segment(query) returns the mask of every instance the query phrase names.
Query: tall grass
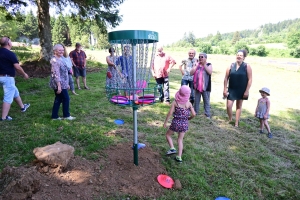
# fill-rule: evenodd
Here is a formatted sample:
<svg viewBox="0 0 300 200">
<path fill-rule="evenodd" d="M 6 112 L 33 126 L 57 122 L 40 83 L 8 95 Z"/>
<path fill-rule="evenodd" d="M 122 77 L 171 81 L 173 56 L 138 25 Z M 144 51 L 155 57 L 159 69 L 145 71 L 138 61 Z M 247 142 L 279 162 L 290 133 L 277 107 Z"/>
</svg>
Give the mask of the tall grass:
<svg viewBox="0 0 300 200">
<path fill-rule="evenodd" d="M 253 69 L 253 84 L 251 88 L 249 100 L 244 102 L 240 128 L 235 128 L 228 123 L 225 108 L 225 103 L 222 99 L 222 84 L 226 67 L 235 59 L 231 56 L 208 55 L 208 61 L 213 64 L 211 103 L 212 103 L 212 120 L 199 116 L 190 121 L 189 130 L 184 139 L 183 163 L 179 164 L 169 157 L 164 157 L 168 147 L 165 137 L 165 130 L 162 126 L 169 107 L 161 104 L 140 108 L 138 112 L 138 132 L 145 133 L 145 138 L 142 142 L 149 142 L 152 148 L 161 154 L 163 162 L 170 176 L 181 181 L 183 187 L 182 191 L 167 190 L 165 196 L 158 199 L 211 199 L 223 195 L 235 199 L 298 199 L 300 192 L 300 124 L 300 90 L 295 89 L 300 79 L 300 73 L 292 72 L 278 68 L 266 60 L 258 58 L 247 58 Z M 13 122 L 0 122 L 0 156 L 0 171 L 7 165 L 18 166 L 32 161 L 34 157 L 32 152 L 33 148 L 50 144 L 59 141 L 75 146 L 75 154 L 91 159 L 98 158 L 97 154 L 110 145 L 127 140 L 118 136 L 110 137 L 105 133 L 121 128 L 113 123 L 114 119 L 119 118 L 124 119 L 123 129 L 132 129 L 132 108 L 120 107 L 110 104 L 105 96 L 104 88 L 105 80 L 105 66 L 101 66 L 102 71 L 88 74 L 87 79 L 90 91 L 84 90 L 78 91 L 79 96 L 71 96 L 71 115 L 77 117 L 75 121 L 51 121 L 51 112 L 54 96 L 53 91 L 48 88 L 46 79 L 33 79 L 25 80 L 17 77 L 17 82 L 23 101 L 31 103 L 31 107 L 25 113 L 21 113 L 18 107 L 14 103 L 9 114 L 14 118 Z M 270 125 L 275 138 L 270 139 L 264 134 L 258 134 L 258 127 L 259 123 L 253 116 L 259 94 L 258 90 L 266 85 L 271 88 L 271 114 Z M 172 98 L 180 85 L 181 76 L 176 65 L 170 75 L 170 90 Z M 187 52 L 168 52 L 178 61 L 187 57 Z M 96 52 L 100 60 L 108 52 Z M 0 95 L 4 95 L 2 89 Z"/>
</svg>

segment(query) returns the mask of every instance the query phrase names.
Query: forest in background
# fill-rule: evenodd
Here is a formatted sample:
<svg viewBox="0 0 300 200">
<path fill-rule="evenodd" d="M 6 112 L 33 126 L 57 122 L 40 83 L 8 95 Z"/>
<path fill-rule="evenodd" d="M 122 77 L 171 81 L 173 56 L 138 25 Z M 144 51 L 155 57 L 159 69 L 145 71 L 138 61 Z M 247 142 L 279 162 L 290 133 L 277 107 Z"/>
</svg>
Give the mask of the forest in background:
<svg viewBox="0 0 300 200">
<path fill-rule="evenodd" d="M 239 49 L 246 49 L 251 55 L 262 56 L 289 57 L 300 58 L 300 19 L 294 19 L 292 20 L 286 20 L 274 24 L 270 24 L 261 25 L 258 29 L 237 31 L 229 33 L 222 33 L 218 32 L 214 35 L 210 34 L 202 38 L 196 38 L 193 32 L 185 33 L 182 39 L 167 46 L 174 49 L 179 49 L 183 47 L 189 48 L 191 47 L 209 54 L 233 54 Z M 68 46 L 73 46 L 77 42 L 81 42 L 85 48 L 96 49 L 105 49 L 109 47 L 107 36 L 94 20 L 83 20 L 79 18 L 73 18 L 67 15 L 59 15 L 55 17 L 51 17 L 52 39 L 53 44 L 62 43 Z M 38 44 L 38 29 L 37 18 L 32 11 L 26 14 L 19 13 L 15 18 L 7 19 L 5 10 L 1 8 L 0 17 L 0 35 L 9 35 L 15 41 L 23 42 L 29 44 Z M 272 43 L 281 43 L 283 48 L 270 48 L 265 45 Z"/>
<path fill-rule="evenodd" d="M 217 32 L 216 35 L 210 34 L 205 37 L 201 38 L 196 38 L 193 32 L 185 33 L 182 39 L 168 46 L 173 48 L 182 47 L 195 47 L 198 51 L 202 51 L 207 53 L 220 54 L 224 54 L 226 55 L 233 54 L 239 49 L 246 49 L 251 55 L 262 56 L 289 57 L 300 58 L 300 18 L 291 20 L 286 20 L 274 24 L 270 23 L 261 26 L 257 29 L 250 30 L 250 29 L 221 34 L 220 32 Z M 282 48 L 268 48 L 265 46 L 273 46 L 268 44 L 272 44 L 276 44 L 280 43 Z"/>
</svg>

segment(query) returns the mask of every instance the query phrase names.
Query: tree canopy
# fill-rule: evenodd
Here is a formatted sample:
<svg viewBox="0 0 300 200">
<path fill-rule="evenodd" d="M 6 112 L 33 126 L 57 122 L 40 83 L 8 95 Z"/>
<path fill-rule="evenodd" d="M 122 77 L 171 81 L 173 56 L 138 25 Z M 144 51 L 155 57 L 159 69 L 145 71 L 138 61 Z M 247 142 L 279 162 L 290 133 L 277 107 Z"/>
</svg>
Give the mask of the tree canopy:
<svg viewBox="0 0 300 200">
<path fill-rule="evenodd" d="M 50 15 L 49 11 L 50 7 L 56 8 L 58 14 L 60 13 L 67 8 L 72 18 L 76 17 L 83 21 L 86 20 L 91 19 L 95 20 L 100 29 L 102 33 L 107 33 L 107 27 L 116 27 L 120 23 L 122 19 L 117 8 L 125 0 L 91 0 L 87 1 L 77 0 L 12 0 L 8 1 L 4 0 L 0 0 L 0 6 L 10 13 L 6 16 L 8 17 L 16 16 L 19 10 L 24 11 L 24 9 L 31 4 L 36 5 L 38 9 L 37 13 L 39 34 L 41 49 L 40 54 L 40 58 L 49 61 L 52 55 L 52 34 L 50 20 Z"/>
</svg>

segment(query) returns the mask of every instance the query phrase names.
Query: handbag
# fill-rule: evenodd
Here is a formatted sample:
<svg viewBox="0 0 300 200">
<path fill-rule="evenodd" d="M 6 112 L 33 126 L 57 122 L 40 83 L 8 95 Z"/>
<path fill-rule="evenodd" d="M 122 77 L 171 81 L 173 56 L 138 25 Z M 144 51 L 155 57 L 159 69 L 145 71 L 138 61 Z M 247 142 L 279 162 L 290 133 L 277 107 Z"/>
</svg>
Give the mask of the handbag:
<svg viewBox="0 0 300 200">
<path fill-rule="evenodd" d="M 107 74 L 107 76 L 110 80 L 112 77 L 112 76 L 111 72 L 108 71 Z"/>
</svg>

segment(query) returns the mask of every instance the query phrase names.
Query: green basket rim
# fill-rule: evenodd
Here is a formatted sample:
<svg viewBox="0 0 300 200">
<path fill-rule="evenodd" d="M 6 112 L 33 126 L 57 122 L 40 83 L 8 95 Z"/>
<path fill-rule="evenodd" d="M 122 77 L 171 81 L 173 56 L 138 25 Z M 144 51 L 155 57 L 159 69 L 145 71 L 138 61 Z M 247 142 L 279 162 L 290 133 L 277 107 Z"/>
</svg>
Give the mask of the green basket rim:
<svg viewBox="0 0 300 200">
<path fill-rule="evenodd" d="M 118 31 L 108 32 L 108 41 L 111 43 L 117 43 L 121 44 L 123 40 L 130 40 L 132 44 L 133 43 L 137 44 L 142 43 L 143 40 L 147 40 L 149 44 L 150 43 L 155 43 L 159 41 L 159 37 L 158 32 L 147 30 L 122 30 Z"/>
</svg>

